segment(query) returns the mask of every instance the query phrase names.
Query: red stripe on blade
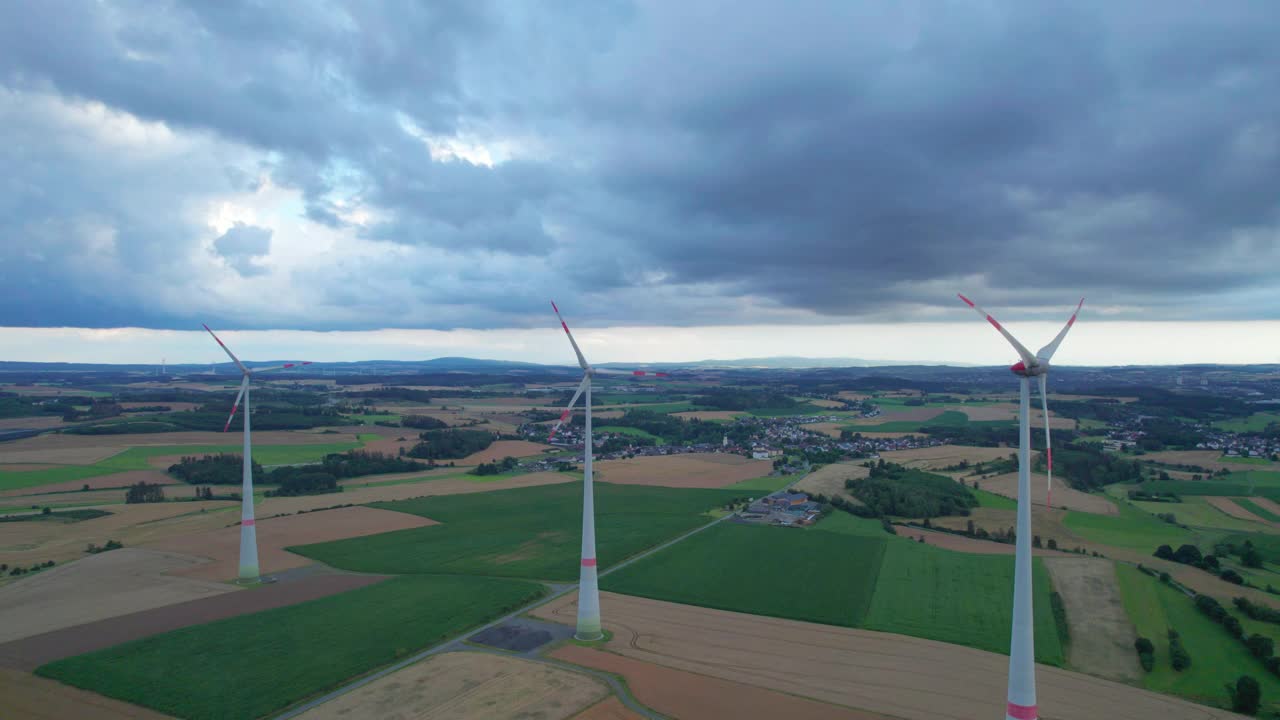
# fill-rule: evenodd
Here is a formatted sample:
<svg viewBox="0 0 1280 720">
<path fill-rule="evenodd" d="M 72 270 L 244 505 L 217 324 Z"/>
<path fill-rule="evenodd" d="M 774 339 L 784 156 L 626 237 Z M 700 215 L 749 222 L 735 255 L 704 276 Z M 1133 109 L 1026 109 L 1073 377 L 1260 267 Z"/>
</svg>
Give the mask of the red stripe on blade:
<svg viewBox="0 0 1280 720">
<path fill-rule="evenodd" d="M 1002 329 L 1000 324 L 992 316 L 988 315 L 986 317 L 990 324 L 991 324 L 998 330 Z"/>
<path fill-rule="evenodd" d="M 581 565 L 585 567 L 595 567 L 597 564 L 597 560 L 594 558 L 583 558 L 581 561 Z"/>
<path fill-rule="evenodd" d="M 568 335 L 569 331 L 570 332 L 568 328 L 567 329 L 567 325 L 563 320 L 562 323 L 562 327 Z"/>
<path fill-rule="evenodd" d="M 558 313 L 558 307 L 557 307 L 555 302 L 553 301 L 551 301 L 552 307 L 553 305 L 553 310 Z"/>
<path fill-rule="evenodd" d="M 1051 449 L 1047 449 L 1046 453 L 1047 455 L 1047 466 L 1049 471 L 1053 470 L 1052 469 L 1052 453 Z"/>
<path fill-rule="evenodd" d="M 1007 705 L 1007 715 L 1018 720 L 1037 720 L 1037 706 L 1024 706 L 1009 702 Z"/>
<path fill-rule="evenodd" d="M 643 376 L 647 374 L 645 371 L 634 371 L 631 373 L 635 376 Z"/>
<path fill-rule="evenodd" d="M 671 376 L 667 373 L 662 372 L 658 372 L 654 374 L 659 377 L 668 377 Z"/>
<path fill-rule="evenodd" d="M 958 294 L 958 297 L 968 305 L 971 307 L 974 307 L 974 303 L 962 294 Z"/>
<path fill-rule="evenodd" d="M 564 421 L 565 419 L 569 417 L 571 411 L 567 409 L 561 414 L 560 418 L 560 422 Z"/>
</svg>

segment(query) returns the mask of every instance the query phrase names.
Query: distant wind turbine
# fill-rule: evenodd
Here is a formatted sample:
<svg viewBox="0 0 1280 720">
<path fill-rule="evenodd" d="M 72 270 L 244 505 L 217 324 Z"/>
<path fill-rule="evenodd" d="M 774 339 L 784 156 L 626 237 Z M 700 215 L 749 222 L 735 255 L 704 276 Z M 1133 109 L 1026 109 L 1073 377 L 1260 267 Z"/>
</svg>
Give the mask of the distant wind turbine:
<svg viewBox="0 0 1280 720">
<path fill-rule="evenodd" d="M 250 410 L 250 391 L 251 378 L 254 374 L 312 364 L 310 362 L 288 363 L 278 366 L 251 369 L 245 366 L 213 332 L 207 325 L 202 325 L 242 372 L 242 380 L 240 389 L 224 429 L 227 433 L 242 399 L 244 403 L 243 430 L 243 463 L 242 486 L 241 539 L 238 577 L 241 582 L 256 582 L 260 576 L 256 540 L 256 525 L 254 515 L 251 445 Z"/>
<path fill-rule="evenodd" d="M 1034 356 L 996 320 L 964 295 L 959 295 L 960 299 L 986 319 L 1014 347 L 1021 359 L 1009 369 L 1020 378 L 1019 447 L 1019 479 L 1017 501 L 1014 601 L 1006 715 L 1006 720 L 1034 720 L 1038 718 L 1035 683 L 1032 581 L 1030 453 L 1030 377 L 1038 378 L 1045 422 L 1046 455 L 1050 498 L 1052 465 L 1047 397 L 1047 376 L 1051 358 L 1074 323 L 1084 301 L 1083 297 L 1060 333 Z"/>
<path fill-rule="evenodd" d="M 595 535 L 592 462 L 593 458 L 591 394 L 593 376 L 597 374 L 668 377 L 667 373 L 658 372 L 613 370 L 593 367 L 587 362 L 553 301 L 552 306 L 571 344 L 584 375 L 582 380 L 570 402 L 553 427 L 548 437 L 548 442 L 552 439 L 559 428 L 570 415 L 579 397 L 585 393 L 584 472 L 583 520 L 578 610 L 575 638 L 581 640 L 597 640 L 603 636 L 600 612 Z"/>
</svg>

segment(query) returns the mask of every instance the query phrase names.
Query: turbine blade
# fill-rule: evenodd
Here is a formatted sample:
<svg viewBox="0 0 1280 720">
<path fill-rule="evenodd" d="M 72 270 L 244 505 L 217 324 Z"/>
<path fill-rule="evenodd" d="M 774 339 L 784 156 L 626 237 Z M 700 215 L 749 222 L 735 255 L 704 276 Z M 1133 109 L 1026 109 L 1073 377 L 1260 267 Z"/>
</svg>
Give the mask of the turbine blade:
<svg viewBox="0 0 1280 720">
<path fill-rule="evenodd" d="M 249 375 L 246 374 L 243 378 L 239 392 L 233 404 L 232 410 L 227 422 L 224 427 L 224 432 L 227 432 L 232 421 L 238 409 L 238 407 L 247 389 L 250 380 Z"/>
<path fill-rule="evenodd" d="M 243 373 L 248 375 L 249 371 L 205 323 L 203 326 L 232 360 L 241 371 Z"/>
<path fill-rule="evenodd" d="M 550 302 L 571 344 L 579 362 L 581 369 L 586 370 L 590 368 L 565 322 L 562 317 L 554 301 Z"/>
<path fill-rule="evenodd" d="M 608 375 L 621 375 L 639 377 L 647 376 L 664 377 L 662 378 L 670 377 L 669 373 L 663 372 L 639 370 L 624 370 L 604 368 L 593 368 L 593 373 Z"/>
<path fill-rule="evenodd" d="M 590 374 L 584 376 L 582 381 L 578 387 L 570 402 L 550 431 L 547 440 L 550 442 L 560 427 L 570 415 L 574 406 L 585 390 L 590 380 Z"/>
<path fill-rule="evenodd" d="M 958 294 L 958 297 L 982 316 L 1011 344 L 1018 353 L 1026 367 L 1031 367 L 1037 364 L 1036 358 L 1031 355 L 1030 351 L 1015 338 L 992 316 L 979 306 L 962 294 Z"/>
<path fill-rule="evenodd" d="M 1042 411 L 1044 416 L 1047 472 L 1047 507 L 1052 508 L 1052 453 L 1050 439 L 1050 422 L 1047 404 L 1047 375 L 1043 374 L 1039 376 L 1039 388 L 1042 401 Z"/>
<path fill-rule="evenodd" d="M 1073 325 L 1085 299 L 1081 298 L 1077 307 L 1063 328 L 1052 342 L 1040 349 L 1037 354 L 1037 358 L 1044 362 L 1048 362 Z"/>
<path fill-rule="evenodd" d="M 311 360 L 302 362 L 296 363 L 287 363 L 283 365 L 259 368 L 253 368 L 251 372 L 256 373 L 266 372 L 303 366 L 312 364 Z"/>
</svg>

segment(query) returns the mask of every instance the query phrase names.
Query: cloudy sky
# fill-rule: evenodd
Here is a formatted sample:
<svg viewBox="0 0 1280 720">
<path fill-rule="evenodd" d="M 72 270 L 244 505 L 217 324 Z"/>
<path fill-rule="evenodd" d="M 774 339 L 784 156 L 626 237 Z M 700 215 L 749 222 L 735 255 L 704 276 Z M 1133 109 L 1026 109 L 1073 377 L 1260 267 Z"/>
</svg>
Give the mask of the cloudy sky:
<svg viewBox="0 0 1280 720">
<path fill-rule="evenodd" d="M 416 2 L 289 3 L 60 1 L 0 4 L 0 360 L 212 360 L 208 340 L 190 332 L 203 321 L 236 334 L 255 354 L 327 360 L 457 355 L 555 361 L 564 350 L 546 301 L 554 296 L 601 361 L 787 355 L 1001 362 L 1010 354 L 953 295 L 964 290 L 1039 346 L 1083 294 L 1089 298 L 1078 334 L 1062 348 L 1063 362 L 1280 361 L 1280 7 L 1272 3 L 970 1 L 966 2 Z"/>
</svg>

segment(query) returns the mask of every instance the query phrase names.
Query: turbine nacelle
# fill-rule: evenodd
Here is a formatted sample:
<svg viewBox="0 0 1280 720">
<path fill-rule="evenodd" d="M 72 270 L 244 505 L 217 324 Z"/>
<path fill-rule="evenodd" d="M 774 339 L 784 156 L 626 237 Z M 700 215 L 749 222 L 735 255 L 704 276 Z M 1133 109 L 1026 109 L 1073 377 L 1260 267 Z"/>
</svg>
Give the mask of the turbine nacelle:
<svg viewBox="0 0 1280 720">
<path fill-rule="evenodd" d="M 1048 374 L 1049 366 L 1047 362 L 1034 362 L 1029 368 L 1024 361 L 1020 361 L 1010 367 L 1012 373 L 1021 377 L 1034 377 Z"/>
</svg>

